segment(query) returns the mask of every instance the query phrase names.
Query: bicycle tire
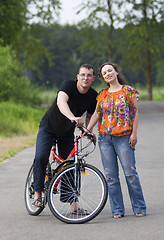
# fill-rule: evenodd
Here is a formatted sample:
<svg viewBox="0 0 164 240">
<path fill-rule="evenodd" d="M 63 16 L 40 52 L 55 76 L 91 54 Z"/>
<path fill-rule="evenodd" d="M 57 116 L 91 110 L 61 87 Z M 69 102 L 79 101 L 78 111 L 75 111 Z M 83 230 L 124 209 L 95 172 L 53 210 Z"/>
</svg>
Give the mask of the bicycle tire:
<svg viewBox="0 0 164 240">
<path fill-rule="evenodd" d="M 34 183 L 33 178 L 33 165 L 32 165 L 27 176 L 27 177 L 25 185 L 25 192 L 24 196 L 25 200 L 25 205 L 27 210 L 30 215 L 36 216 L 38 215 L 43 211 L 44 207 L 45 206 L 39 207 L 35 207 L 37 206 L 32 205 L 32 202 L 34 202 L 34 186 L 33 181 Z"/>
<path fill-rule="evenodd" d="M 67 223 L 73 223 L 75 224 L 88 222 L 97 216 L 103 209 L 106 203 L 108 194 L 108 189 L 106 180 L 103 174 L 95 167 L 89 164 L 82 164 L 82 169 L 80 176 L 80 186 L 81 184 L 79 196 L 78 197 L 70 183 L 69 177 L 72 178 L 72 174 L 75 169 L 75 164 L 71 164 L 59 172 L 52 180 L 49 186 L 48 191 L 48 204 L 50 209 L 54 216 L 61 221 Z M 82 213 L 77 214 L 73 213 L 70 213 L 70 203 L 69 198 L 72 202 L 71 195 L 78 203 L 78 207 L 82 208 L 88 211 L 89 215 L 82 215 Z M 67 187 L 72 188 L 71 193 L 67 189 L 67 199 L 63 202 L 61 201 L 61 197 Z M 67 179 L 68 184 L 64 182 L 64 186 L 63 188 L 61 179 Z"/>
</svg>

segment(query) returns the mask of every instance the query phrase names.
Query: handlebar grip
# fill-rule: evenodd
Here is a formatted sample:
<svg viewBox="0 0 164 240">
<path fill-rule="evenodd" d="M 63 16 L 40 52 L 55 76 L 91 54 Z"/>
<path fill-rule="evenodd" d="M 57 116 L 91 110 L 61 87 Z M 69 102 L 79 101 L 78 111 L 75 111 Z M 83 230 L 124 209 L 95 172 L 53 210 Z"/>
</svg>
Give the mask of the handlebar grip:
<svg viewBox="0 0 164 240">
<path fill-rule="evenodd" d="M 71 123 L 75 125 L 76 125 L 76 121 L 75 120 L 71 120 Z"/>
</svg>

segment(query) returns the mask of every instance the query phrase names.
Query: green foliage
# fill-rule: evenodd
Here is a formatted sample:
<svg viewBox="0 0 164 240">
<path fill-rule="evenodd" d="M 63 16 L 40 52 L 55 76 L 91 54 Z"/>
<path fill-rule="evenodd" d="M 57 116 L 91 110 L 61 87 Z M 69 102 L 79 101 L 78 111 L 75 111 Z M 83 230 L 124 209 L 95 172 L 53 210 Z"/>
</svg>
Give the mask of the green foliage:
<svg viewBox="0 0 164 240">
<path fill-rule="evenodd" d="M 47 47 L 53 57 L 53 63 L 50 67 L 46 59 L 40 67 L 41 75 L 36 71 L 32 73 L 38 85 L 42 85 L 51 88 L 55 86 L 59 87 L 62 81 L 75 78 L 80 64 L 81 64 L 81 56 L 79 56 L 79 52 L 77 48 L 78 48 L 79 44 L 76 40 L 77 27 L 67 25 L 63 27 L 57 24 L 53 24 L 49 27 L 47 27 L 46 31 L 40 31 L 40 35 L 42 43 Z M 35 35 L 35 30 L 30 34 Z M 33 25 L 33 29 L 35 28 Z M 35 27 L 38 28 L 38 26 Z"/>
<path fill-rule="evenodd" d="M 37 1 L 33 0 L 10 0 L 4 1 L 4 0 L 0 2 L 0 45 L 6 46 L 11 45 L 14 50 L 16 54 L 16 58 L 22 62 L 24 67 L 29 67 L 36 70 L 41 74 L 38 67 L 39 63 L 43 63 L 45 57 L 51 65 L 52 61 L 51 60 L 52 56 L 46 47 L 42 43 L 38 37 L 33 37 L 29 34 L 32 29 L 32 24 L 30 24 L 31 20 L 35 17 L 35 21 L 39 22 L 45 26 L 51 22 L 55 18 L 53 17 L 58 15 L 61 8 L 61 3 L 57 0 L 41 0 Z"/>
<path fill-rule="evenodd" d="M 52 55 L 46 46 L 44 46 L 41 40 L 42 39 L 37 39 L 37 38 L 27 34 L 26 32 L 23 33 L 18 43 L 14 45 L 15 50 L 16 48 L 17 58 L 20 60 L 22 60 L 23 67 L 29 68 L 37 71 L 39 75 L 40 74 L 41 74 L 39 67 L 44 63 L 46 57 L 51 67 L 52 63 Z M 36 31 L 37 33 L 37 29 L 36 27 Z"/>
<path fill-rule="evenodd" d="M 24 26 L 25 26 L 26 20 L 26 14 L 27 10 L 26 1 L 24 0 L 10 0 L 4 1 L 0 1 L 0 39 L 2 39 L 3 45 L 11 44 L 16 41 Z"/>
<path fill-rule="evenodd" d="M 37 129 L 38 129 L 39 123 L 42 117 L 45 112 L 45 109 L 39 109 L 33 108 L 29 106 L 25 106 L 22 104 L 17 104 L 9 102 L 0 102 L 0 111 L 1 115 L 0 122 L 0 136 L 3 137 L 10 137 L 14 135 L 27 135 L 36 133 Z"/>
<path fill-rule="evenodd" d="M 60 1 L 56 0 L 41 0 L 37 1 L 33 0 L 10 0 L 4 1 L 0 1 L 0 37 L 2 40 L 4 45 L 9 45 L 17 42 L 18 39 L 25 29 L 27 31 L 30 27 L 29 21 L 35 17 L 36 19 L 37 17 L 38 23 L 40 21 L 45 24 L 49 23 L 53 19 L 53 15 L 58 15 L 60 8 L 61 10 L 61 5 Z M 31 8 L 35 8 L 35 11 L 31 11 Z"/>
<path fill-rule="evenodd" d="M 0 90 L 1 88 L 0 95 L 0 101 L 12 101 L 18 103 L 23 103 L 27 105 L 29 104 L 33 105 L 37 105 L 41 103 L 41 101 L 39 97 L 39 89 L 38 89 L 31 85 L 24 72 L 21 66 L 20 62 L 18 62 L 15 58 L 14 50 L 13 52 L 9 46 L 7 47 L 0 47 Z"/>
<path fill-rule="evenodd" d="M 123 36 L 123 41 L 119 38 L 118 44 L 118 48 L 117 50 L 122 57 L 121 64 L 125 66 L 130 63 L 130 67 L 132 71 L 141 72 L 141 70 L 144 74 L 147 86 L 148 92 L 148 99 L 152 101 L 152 77 L 154 70 L 155 63 L 158 59 L 162 57 L 161 45 L 163 47 L 163 31 L 161 31 L 161 25 L 163 25 L 163 20 L 162 22 L 163 17 L 162 13 L 161 8 L 163 9 L 164 6 L 163 1 L 158 0 L 158 4 L 156 4 L 156 1 L 148 0 L 144 0 L 139 3 L 133 0 L 128 1 L 133 6 L 126 11 L 126 23 L 129 23 L 125 26 L 125 30 Z"/>
<path fill-rule="evenodd" d="M 58 17 L 59 13 L 60 8 L 61 10 L 61 5 L 60 0 L 29 0 L 25 0 L 27 5 L 29 6 L 28 17 L 30 19 L 34 18 L 33 17 L 37 18 L 37 21 L 44 24 L 48 24 L 54 20 L 54 16 L 57 15 Z M 30 11 L 30 7 L 31 7 L 35 9 L 35 13 Z"/>
<path fill-rule="evenodd" d="M 155 1 L 151 0 L 144 0 L 140 1 L 132 0 L 125 0 L 121 1 L 115 0 L 107 1 L 98 0 L 93 2 L 89 0 L 82 3 L 79 12 L 87 9 L 90 13 L 87 18 L 82 21 L 80 25 L 81 27 L 85 27 L 89 25 L 100 26 L 104 21 L 108 26 L 108 59 L 113 61 L 113 51 L 115 50 L 114 55 L 122 58 L 121 65 L 126 66 L 128 63 L 132 71 L 141 72 L 141 70 L 144 74 L 148 90 L 148 100 L 152 99 L 152 80 L 151 76 L 153 68 L 153 61 L 156 59 L 161 57 L 161 47 L 159 47 L 163 45 L 163 32 L 160 21 L 163 22 L 163 16 L 164 4 L 162 0 Z M 120 39 L 113 40 L 113 33 L 114 27 L 117 27 L 117 23 L 123 23 L 127 24 L 123 33 Z M 86 37 L 90 40 L 89 36 L 90 34 L 89 32 Z M 119 9 L 118 14 L 114 9 Z M 100 13 L 104 13 L 101 16 Z M 94 44 L 91 42 L 92 46 Z"/>
<path fill-rule="evenodd" d="M 107 39 L 108 25 L 106 24 L 95 28 L 90 26 L 82 29 L 76 26 L 69 26 L 71 25 L 61 26 L 56 24 L 47 27 L 47 32 L 42 31 L 43 26 L 39 26 L 35 27 L 39 30 L 39 37 L 44 44 L 49 50 L 54 57 L 52 58 L 53 65 L 49 66 L 47 61 L 43 62 L 42 66 L 38 66 L 41 72 L 41 75 L 34 71 L 30 72 L 32 80 L 39 85 L 51 88 L 55 86 L 59 87 L 64 80 L 73 79 L 75 78 L 80 64 L 87 62 L 92 64 L 94 66 L 96 74 L 99 67 L 102 63 L 108 60 L 108 46 Z M 130 84 L 136 84 L 134 83 L 139 82 L 146 86 L 146 79 L 143 70 L 145 66 L 145 60 L 144 47 L 142 44 L 143 38 L 139 35 L 139 31 L 137 26 L 133 24 L 130 24 L 122 29 L 115 29 L 113 34 L 114 48 L 114 61 L 120 65 L 123 69 L 123 72 Z M 160 53 L 162 53 L 162 45 L 159 40 L 159 36 L 157 33 L 153 40 L 153 41 L 160 44 L 152 44 L 157 45 L 156 48 L 161 48 Z M 156 84 L 156 71 L 157 67 L 155 63 L 153 66 L 153 84 Z M 156 51 L 153 55 L 154 59 L 160 60 L 162 56 L 158 55 Z M 99 85 L 99 81 L 96 76 L 95 83 Z M 33 30 L 32 36 L 36 34 L 38 32 Z M 130 34 L 130 37 L 125 36 Z"/>
</svg>

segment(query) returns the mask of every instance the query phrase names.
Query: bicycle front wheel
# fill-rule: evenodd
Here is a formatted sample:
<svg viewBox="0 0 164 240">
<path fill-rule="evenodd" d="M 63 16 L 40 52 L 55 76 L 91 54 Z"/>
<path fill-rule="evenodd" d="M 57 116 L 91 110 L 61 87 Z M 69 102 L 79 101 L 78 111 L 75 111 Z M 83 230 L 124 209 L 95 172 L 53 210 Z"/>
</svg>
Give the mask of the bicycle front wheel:
<svg viewBox="0 0 164 240">
<path fill-rule="evenodd" d="M 101 212 L 104 207 L 107 200 L 108 190 L 106 180 L 103 174 L 95 167 L 91 165 L 87 164 L 83 164 L 82 168 L 79 170 L 77 188 L 76 190 L 74 186 L 74 181 L 75 165 L 73 164 L 65 168 L 56 175 L 52 180 L 49 187 L 48 192 L 48 201 L 49 207 L 52 213 L 60 220 L 66 223 L 84 223 L 94 218 Z M 70 203 L 73 203 L 76 208 L 74 211 L 71 211 Z"/>
</svg>

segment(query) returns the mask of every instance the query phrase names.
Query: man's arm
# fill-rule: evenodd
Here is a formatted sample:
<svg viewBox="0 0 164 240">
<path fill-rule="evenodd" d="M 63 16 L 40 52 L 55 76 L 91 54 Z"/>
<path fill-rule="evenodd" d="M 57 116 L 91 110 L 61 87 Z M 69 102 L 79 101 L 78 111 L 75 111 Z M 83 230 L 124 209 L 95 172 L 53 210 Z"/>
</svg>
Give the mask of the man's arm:
<svg viewBox="0 0 164 240">
<path fill-rule="evenodd" d="M 69 119 L 72 120 L 76 121 L 77 125 L 78 126 L 82 126 L 84 123 L 84 121 L 82 117 L 75 117 L 73 113 L 71 111 L 68 105 L 69 96 L 64 92 L 63 91 L 59 91 L 57 98 L 57 105 L 61 113 Z"/>
</svg>

